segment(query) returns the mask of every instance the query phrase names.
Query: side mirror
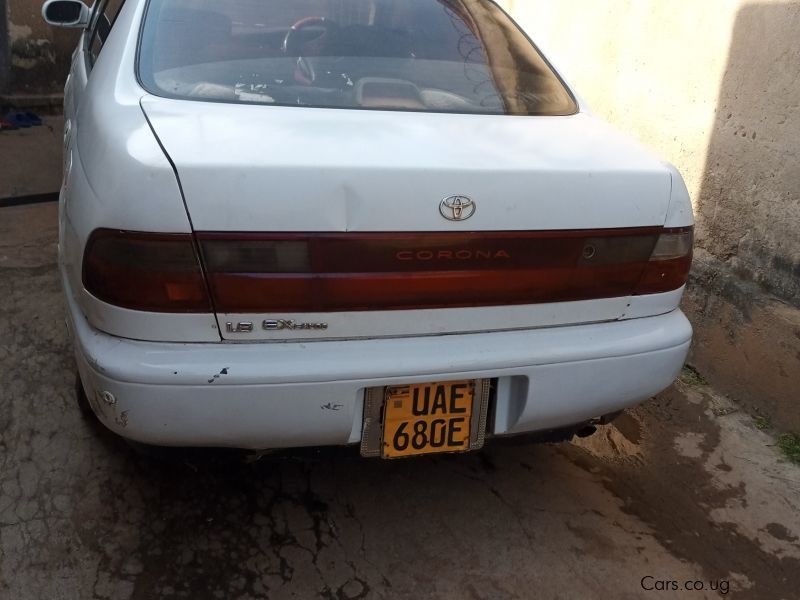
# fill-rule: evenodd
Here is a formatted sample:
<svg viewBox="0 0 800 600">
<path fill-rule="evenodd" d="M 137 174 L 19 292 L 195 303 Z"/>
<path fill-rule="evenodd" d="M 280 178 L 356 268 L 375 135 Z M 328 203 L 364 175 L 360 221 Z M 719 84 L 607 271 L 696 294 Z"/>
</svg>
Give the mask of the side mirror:
<svg viewBox="0 0 800 600">
<path fill-rule="evenodd" d="M 68 28 L 84 28 L 89 24 L 90 16 L 90 8 L 80 0 L 47 0 L 42 7 L 42 15 L 45 22 L 52 26 Z"/>
</svg>

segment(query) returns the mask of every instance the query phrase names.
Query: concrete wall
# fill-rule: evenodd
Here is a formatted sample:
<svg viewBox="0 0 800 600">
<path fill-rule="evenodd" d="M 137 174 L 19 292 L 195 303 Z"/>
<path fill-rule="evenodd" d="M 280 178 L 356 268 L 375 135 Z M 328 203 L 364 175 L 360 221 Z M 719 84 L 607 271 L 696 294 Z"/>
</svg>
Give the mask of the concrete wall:
<svg viewBox="0 0 800 600">
<path fill-rule="evenodd" d="M 594 111 L 677 165 L 686 179 L 695 202 L 697 218 L 697 257 L 686 305 L 697 331 L 692 360 L 719 387 L 789 428 L 800 429 L 800 253 L 800 2 L 748 2 L 740 0 L 575 0 L 556 2 L 541 0 L 506 0 L 505 5 L 551 57 Z"/>
<path fill-rule="evenodd" d="M 41 14 L 42 0 L 0 0 L 0 84 L 0 94 L 21 97 L 60 93 L 68 69 L 70 57 L 79 34 L 75 31 L 51 28 L 42 21 Z"/>
</svg>

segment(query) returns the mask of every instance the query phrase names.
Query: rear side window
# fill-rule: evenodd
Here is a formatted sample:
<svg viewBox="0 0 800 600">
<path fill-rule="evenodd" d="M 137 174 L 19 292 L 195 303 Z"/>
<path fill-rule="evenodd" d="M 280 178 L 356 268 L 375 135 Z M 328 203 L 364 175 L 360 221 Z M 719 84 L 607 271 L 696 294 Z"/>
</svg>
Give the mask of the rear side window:
<svg viewBox="0 0 800 600">
<path fill-rule="evenodd" d="M 139 50 L 139 78 L 147 90 L 160 96 L 241 103 L 339 108 L 523 115 L 569 115 L 578 111 L 574 99 L 531 42 L 496 4 L 489 0 L 150 0 Z"/>
<path fill-rule="evenodd" d="M 106 0 L 103 4 L 98 7 L 99 12 L 91 38 L 89 49 L 91 65 L 96 61 L 107 39 L 116 20 L 118 14 L 124 4 L 124 0 Z"/>
</svg>

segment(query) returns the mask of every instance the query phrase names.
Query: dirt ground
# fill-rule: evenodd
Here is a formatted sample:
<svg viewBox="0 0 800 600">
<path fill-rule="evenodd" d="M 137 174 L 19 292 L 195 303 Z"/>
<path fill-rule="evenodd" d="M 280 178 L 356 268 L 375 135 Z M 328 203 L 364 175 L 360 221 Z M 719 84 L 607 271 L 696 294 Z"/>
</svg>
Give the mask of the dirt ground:
<svg viewBox="0 0 800 600">
<path fill-rule="evenodd" d="M 73 395 L 74 364 L 65 330 L 56 261 L 57 205 L 0 207 L 0 515 L 0 599 L 323 598 L 561 599 L 698 598 L 800 599 L 800 468 L 783 461 L 772 436 L 758 429 L 750 415 L 700 383 L 680 383 L 586 440 L 562 445 L 491 444 L 481 453 L 395 462 L 361 459 L 354 449 L 322 449 L 263 456 L 217 451 L 182 451 L 159 457 L 143 455 L 80 414 Z M 13 175 L 35 168 L 20 163 L 10 138 L 0 138 L 0 193 L 21 193 Z M 29 193 L 43 192 L 57 177 L 48 172 Z"/>
</svg>

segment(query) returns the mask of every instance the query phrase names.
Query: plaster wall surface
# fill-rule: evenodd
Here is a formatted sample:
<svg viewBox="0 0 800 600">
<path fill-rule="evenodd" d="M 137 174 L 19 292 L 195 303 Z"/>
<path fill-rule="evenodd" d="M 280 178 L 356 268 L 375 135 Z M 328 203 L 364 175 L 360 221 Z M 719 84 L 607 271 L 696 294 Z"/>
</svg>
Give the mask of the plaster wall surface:
<svg viewBox="0 0 800 600">
<path fill-rule="evenodd" d="M 697 333 L 691 360 L 714 379 L 715 384 L 757 410 L 770 413 L 787 428 L 800 428 L 800 262 L 800 3 L 781 1 L 751 2 L 740 0 L 614 0 L 607 2 L 576 0 L 555 3 L 542 0 L 506 0 L 504 4 L 597 114 L 650 147 L 677 166 L 686 179 L 696 207 L 696 259 L 686 304 Z"/>
<path fill-rule="evenodd" d="M 800 307 L 800 43 L 800 4 L 793 2 L 754 3 L 730 0 L 682 1 L 652 0 L 618 0 L 604 3 L 582 0 L 554 3 L 537 0 L 508 0 L 505 5 L 550 56 L 595 112 L 653 148 L 681 170 L 697 205 L 697 246 L 723 260 L 743 278 L 755 280 L 777 297 Z"/>
<path fill-rule="evenodd" d="M 80 33 L 74 30 L 51 28 L 44 23 L 41 16 L 42 0 L 0 0 L 0 9 L 5 7 L 3 23 L 0 27 L 0 64 L 0 93 L 11 96 L 22 96 L 57 93 L 61 91 L 69 66 L 70 58 Z"/>
</svg>

